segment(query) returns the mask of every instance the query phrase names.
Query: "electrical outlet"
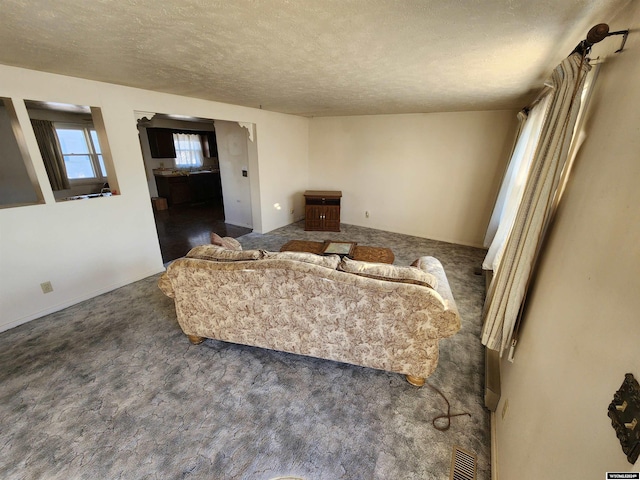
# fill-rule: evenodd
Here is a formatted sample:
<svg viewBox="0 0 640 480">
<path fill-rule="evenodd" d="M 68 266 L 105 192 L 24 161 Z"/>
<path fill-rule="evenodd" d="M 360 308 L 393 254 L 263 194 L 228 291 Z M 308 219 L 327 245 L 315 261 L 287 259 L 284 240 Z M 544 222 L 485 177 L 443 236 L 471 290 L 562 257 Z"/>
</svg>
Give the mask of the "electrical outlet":
<svg viewBox="0 0 640 480">
<path fill-rule="evenodd" d="M 290 214 L 292 214 L 293 215 L 295 211 L 295 209 L 293 208 L 290 209 Z"/>
<path fill-rule="evenodd" d="M 502 419 L 503 420 L 504 420 L 507 414 L 509 406 L 509 401 L 510 400 L 506 399 L 503 406 L 501 415 Z"/>
<path fill-rule="evenodd" d="M 44 294 L 49 293 L 50 293 L 54 290 L 50 281 L 48 281 L 40 284 L 42 290 Z"/>
<path fill-rule="evenodd" d="M 368 211 L 365 211 L 365 217 L 368 218 L 369 218 L 370 215 Z"/>
</svg>

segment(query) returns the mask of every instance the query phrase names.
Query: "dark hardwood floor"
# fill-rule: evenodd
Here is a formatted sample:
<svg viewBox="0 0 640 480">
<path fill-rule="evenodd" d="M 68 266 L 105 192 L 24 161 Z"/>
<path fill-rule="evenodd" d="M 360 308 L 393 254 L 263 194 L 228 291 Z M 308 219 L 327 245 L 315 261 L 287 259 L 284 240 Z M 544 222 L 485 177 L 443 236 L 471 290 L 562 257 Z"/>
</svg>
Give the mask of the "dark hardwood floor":
<svg viewBox="0 0 640 480">
<path fill-rule="evenodd" d="M 163 262 L 165 263 L 183 256 L 192 248 L 199 245 L 210 243 L 210 232 L 214 232 L 221 236 L 228 236 L 236 238 L 252 231 L 252 229 L 224 223 L 224 208 L 219 202 L 208 202 L 207 203 L 176 205 L 164 210 L 154 212 L 155 220 L 162 254 Z"/>
</svg>

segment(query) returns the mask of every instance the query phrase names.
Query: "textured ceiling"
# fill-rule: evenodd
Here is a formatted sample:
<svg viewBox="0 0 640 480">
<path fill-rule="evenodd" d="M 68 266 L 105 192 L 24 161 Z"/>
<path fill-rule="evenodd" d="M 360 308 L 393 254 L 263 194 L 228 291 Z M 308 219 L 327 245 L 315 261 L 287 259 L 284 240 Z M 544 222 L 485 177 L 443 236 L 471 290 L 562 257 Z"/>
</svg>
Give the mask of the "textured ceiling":
<svg viewBox="0 0 640 480">
<path fill-rule="evenodd" d="M 576 46 L 592 25 L 607 21 L 627 0 L 290 0 L 0 0 L 0 63 L 164 92 L 308 116 L 403 113 L 520 108 L 530 100 L 554 66 Z M 612 29 L 627 27 L 612 25 Z"/>
</svg>

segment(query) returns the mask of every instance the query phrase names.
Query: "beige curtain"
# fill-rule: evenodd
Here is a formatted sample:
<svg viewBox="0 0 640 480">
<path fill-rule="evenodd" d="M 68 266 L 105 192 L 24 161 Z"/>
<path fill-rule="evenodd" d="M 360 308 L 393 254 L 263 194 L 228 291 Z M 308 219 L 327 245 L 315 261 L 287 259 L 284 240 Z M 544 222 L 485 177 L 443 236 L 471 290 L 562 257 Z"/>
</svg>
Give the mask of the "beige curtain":
<svg viewBox="0 0 640 480">
<path fill-rule="evenodd" d="M 583 85 L 590 67 L 580 54 L 572 54 L 556 67 L 549 82 L 553 89 L 522 199 L 514 224 L 504 249 L 502 259 L 489 288 L 485 305 L 482 343 L 491 349 L 499 351 L 501 355 L 509 346 L 540 244 L 552 213 L 559 184 L 565 164 L 579 110 Z"/>
<path fill-rule="evenodd" d="M 33 128 L 51 186 L 53 191 L 65 190 L 70 188 L 63 157 L 59 147 L 57 136 L 52 122 L 45 120 L 36 120 L 32 119 L 31 121 Z"/>
<path fill-rule="evenodd" d="M 495 223 L 495 230 L 491 231 L 493 225 L 490 223 L 485 240 L 485 245 L 488 249 L 487 254 L 483 262 L 483 269 L 496 271 L 499 266 L 507 240 L 512 229 L 523 196 L 526 183 L 541 135 L 543 123 L 548 111 L 550 97 L 547 95 L 535 104 L 530 111 L 522 128 L 508 168 L 503 179 L 502 185 L 494 209 L 492 219 Z"/>
</svg>

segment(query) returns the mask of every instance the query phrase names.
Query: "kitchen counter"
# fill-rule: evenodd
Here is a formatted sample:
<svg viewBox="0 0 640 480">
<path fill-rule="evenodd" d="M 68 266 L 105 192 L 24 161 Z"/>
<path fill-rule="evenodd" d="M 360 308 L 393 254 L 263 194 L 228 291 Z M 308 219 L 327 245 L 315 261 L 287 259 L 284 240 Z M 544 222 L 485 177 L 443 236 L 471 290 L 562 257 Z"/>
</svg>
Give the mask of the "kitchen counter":
<svg viewBox="0 0 640 480">
<path fill-rule="evenodd" d="M 188 176 L 191 175 L 198 174 L 219 173 L 219 169 L 210 169 L 196 170 L 192 171 L 190 170 L 168 169 L 154 169 L 153 172 L 155 176 L 170 177 Z"/>
</svg>

